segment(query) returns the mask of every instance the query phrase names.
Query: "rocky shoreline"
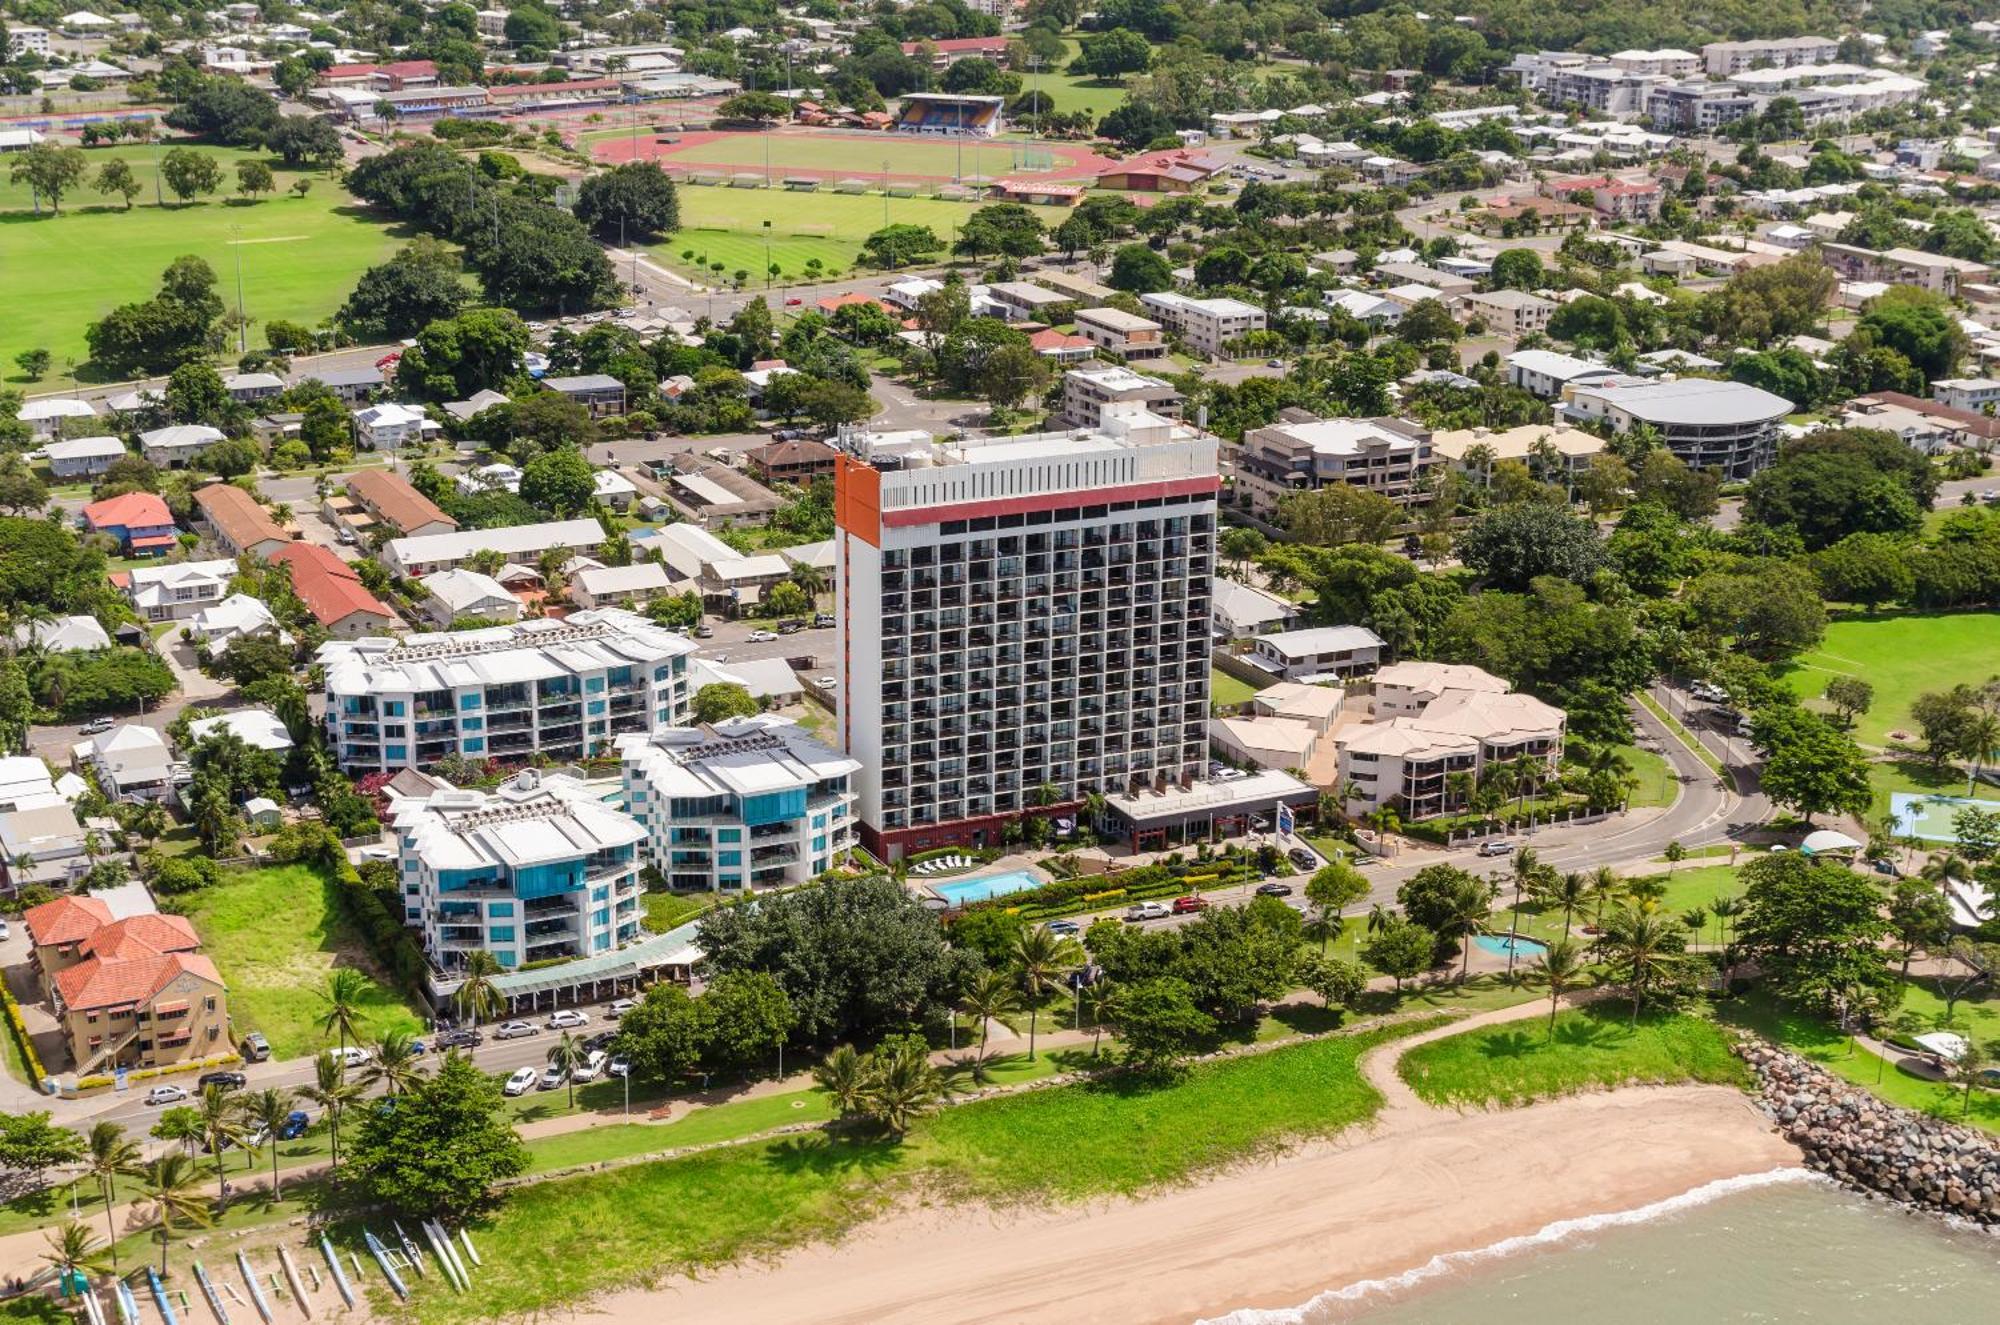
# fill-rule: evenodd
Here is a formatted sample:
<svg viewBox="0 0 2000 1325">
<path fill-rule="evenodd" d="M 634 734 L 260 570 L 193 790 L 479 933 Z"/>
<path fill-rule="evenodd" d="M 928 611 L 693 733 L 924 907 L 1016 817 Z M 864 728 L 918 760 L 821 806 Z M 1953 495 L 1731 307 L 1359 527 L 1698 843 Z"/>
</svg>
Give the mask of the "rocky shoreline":
<svg viewBox="0 0 2000 1325">
<path fill-rule="evenodd" d="M 1886 1197 L 1902 1204 L 1987 1225 L 2000 1224 L 2000 1138 L 1894 1105 L 1838 1078 L 1798 1056 L 1757 1041 L 1745 1041 L 1736 1048 L 1757 1079 L 1760 1104 L 1787 1140 L 1799 1147 L 1807 1166 L 1859 1192 Z"/>
</svg>

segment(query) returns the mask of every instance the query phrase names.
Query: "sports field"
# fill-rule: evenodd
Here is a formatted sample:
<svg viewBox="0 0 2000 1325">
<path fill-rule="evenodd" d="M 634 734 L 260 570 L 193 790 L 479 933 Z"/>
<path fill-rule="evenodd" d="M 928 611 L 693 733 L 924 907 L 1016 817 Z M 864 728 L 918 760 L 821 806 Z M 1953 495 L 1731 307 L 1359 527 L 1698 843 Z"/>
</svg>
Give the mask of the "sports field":
<svg viewBox="0 0 2000 1325">
<path fill-rule="evenodd" d="M 232 305 L 235 297 L 235 257 L 241 252 L 245 311 L 259 323 L 274 317 L 312 323 L 338 309 L 363 269 L 386 258 L 398 246 L 397 234 L 368 215 L 340 186 L 323 175 L 273 167 L 276 191 L 251 204 L 234 204 L 235 162 L 251 153 L 228 149 L 196 148 L 221 160 L 224 190 L 187 206 L 155 204 L 153 151 L 130 144 L 86 152 L 92 178 L 103 161 L 122 156 L 144 187 L 130 213 L 87 188 L 64 200 L 61 215 L 33 216 L 27 191 L 0 178 L 0 287 L 8 294 L 8 315 L 0 320 L 0 364 L 12 373 L 12 360 L 22 349 L 47 348 L 56 364 L 42 389 L 52 389 L 65 361 L 85 359 L 84 327 L 118 304 L 145 299 L 156 290 L 160 273 L 178 256 L 196 253 L 213 266 Z M 312 188 L 303 200 L 286 191 L 299 177 L 311 178 Z M 262 345 L 261 330 L 252 325 L 252 342 Z"/>
<path fill-rule="evenodd" d="M 689 186 L 679 190 L 683 229 L 650 250 L 657 259 L 680 270 L 704 269 L 717 260 L 725 264 L 725 274 L 746 269 L 761 279 L 766 264 L 764 222 L 770 221 L 770 261 L 780 266 L 786 280 L 800 277 L 809 259 L 818 258 L 824 273 L 851 269 L 866 237 L 888 223 L 928 225 L 949 245 L 953 229 L 976 209 L 976 204 L 925 198 L 905 198 L 820 192 L 804 194 L 784 190 Z M 1058 208 L 1032 208 L 1050 226 L 1058 224 L 1066 212 Z M 682 252 L 692 250 L 694 258 L 682 259 Z"/>
<path fill-rule="evenodd" d="M 832 180 L 857 177 L 879 186 L 886 173 L 890 180 L 938 182 L 981 176 L 996 179 L 1025 174 L 1043 180 L 1080 179 L 1093 176 L 1113 163 L 1080 146 L 1018 139 L 940 139 L 901 134 L 853 134 L 807 129 L 785 129 L 762 132 L 699 131 L 677 135 L 678 142 L 660 143 L 657 135 L 640 135 L 635 142 L 629 131 L 610 129 L 585 136 L 594 157 L 622 163 L 638 157 L 658 160 L 671 169 L 728 173 L 763 172 L 768 161 L 772 181 L 790 175 Z"/>
<path fill-rule="evenodd" d="M 2000 812 L 2000 802 L 1963 796 L 1925 795 L 1897 792 L 1890 796 L 1890 812 L 1895 818 L 1899 835 L 1914 837 L 1923 841 L 1953 843 L 1958 840 L 1952 820 L 1959 811 L 1970 808 L 1989 813 Z"/>
<path fill-rule="evenodd" d="M 1844 618 L 1830 624 L 1821 647 L 1798 658 L 1787 678 L 1795 693 L 1807 699 L 1821 695 L 1828 681 L 1837 675 L 1855 675 L 1871 684 L 1875 692 L 1871 709 L 1856 720 L 1855 737 L 1866 745 L 1885 745 L 1891 730 L 1916 734 L 1909 706 L 1918 695 L 1964 683 L 1977 685 L 2000 673 L 2000 612 L 1972 612 L 1944 614 L 1910 614 Z"/>
</svg>

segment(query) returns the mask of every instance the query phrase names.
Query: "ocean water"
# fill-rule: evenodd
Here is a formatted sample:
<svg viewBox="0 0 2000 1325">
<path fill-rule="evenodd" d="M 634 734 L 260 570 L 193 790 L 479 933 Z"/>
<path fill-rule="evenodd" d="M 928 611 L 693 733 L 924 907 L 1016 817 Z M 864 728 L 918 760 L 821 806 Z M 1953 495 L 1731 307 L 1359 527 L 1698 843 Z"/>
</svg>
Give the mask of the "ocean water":
<svg viewBox="0 0 2000 1325">
<path fill-rule="evenodd" d="M 1866 1200 L 1796 1169 L 1718 1184 L 1647 1208 L 1558 1225 L 1496 1247 L 1453 1254 L 1395 1281 L 1348 1286 L 1286 1311 L 1242 1311 L 1224 1318 L 1228 1325 L 1539 1325 L 1576 1318 L 1630 1325 L 1722 1325 L 1730 1322 L 1827 1325 L 1955 1325 L 2000 1320 L 2000 1235 Z"/>
</svg>

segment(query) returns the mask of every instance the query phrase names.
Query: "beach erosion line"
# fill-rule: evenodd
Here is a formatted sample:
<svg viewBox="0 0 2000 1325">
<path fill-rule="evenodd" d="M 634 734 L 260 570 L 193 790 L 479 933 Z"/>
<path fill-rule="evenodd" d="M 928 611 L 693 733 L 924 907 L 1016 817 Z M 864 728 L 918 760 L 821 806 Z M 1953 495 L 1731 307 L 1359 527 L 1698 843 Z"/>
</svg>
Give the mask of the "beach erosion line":
<svg viewBox="0 0 2000 1325">
<path fill-rule="evenodd" d="M 1325 1313 L 1338 1306 L 1399 1295 L 1462 1270 L 1540 1250 L 1558 1247 L 1601 1230 L 1645 1224 L 1709 1204 L 1743 1192 L 1781 1185 L 1815 1183 L 1836 1186 L 1833 1180 L 1800 1166 L 1783 1166 L 1764 1171 L 1731 1176 L 1707 1182 L 1685 1192 L 1630 1209 L 1556 1220 L 1529 1234 L 1515 1235 L 1478 1248 L 1439 1253 L 1423 1264 L 1393 1276 L 1365 1279 L 1321 1293 L 1300 1306 L 1284 1308 L 1244 1308 L 1198 1321 L 1195 1325 L 1308 1325 L 1326 1319 Z"/>
</svg>

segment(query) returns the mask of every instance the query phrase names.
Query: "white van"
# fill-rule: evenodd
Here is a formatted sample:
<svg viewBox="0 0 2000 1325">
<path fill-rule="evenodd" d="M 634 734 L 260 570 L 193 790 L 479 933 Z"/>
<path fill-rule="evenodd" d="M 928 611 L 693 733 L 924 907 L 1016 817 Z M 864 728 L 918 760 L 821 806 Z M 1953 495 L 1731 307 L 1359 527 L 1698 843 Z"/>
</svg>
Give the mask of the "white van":
<svg viewBox="0 0 2000 1325">
<path fill-rule="evenodd" d="M 584 1062 L 572 1075 L 572 1080 L 578 1083 L 596 1080 L 601 1076 L 610 1057 L 605 1050 L 592 1050 Z"/>
</svg>

